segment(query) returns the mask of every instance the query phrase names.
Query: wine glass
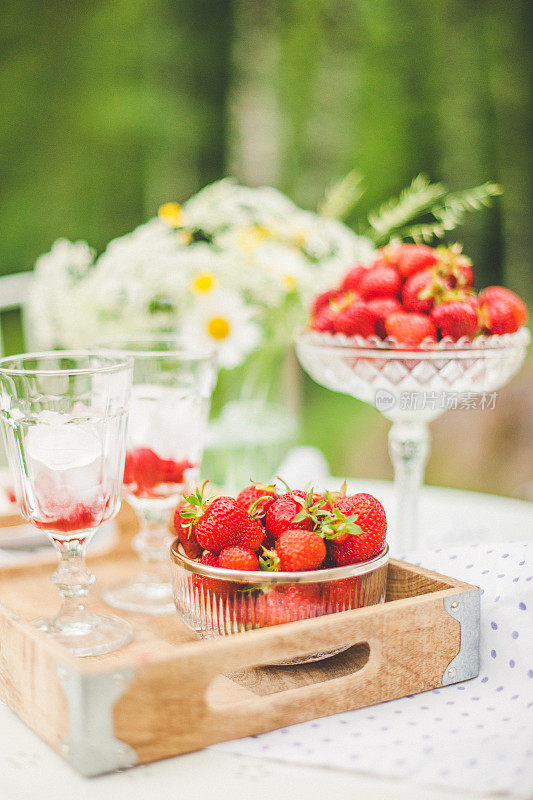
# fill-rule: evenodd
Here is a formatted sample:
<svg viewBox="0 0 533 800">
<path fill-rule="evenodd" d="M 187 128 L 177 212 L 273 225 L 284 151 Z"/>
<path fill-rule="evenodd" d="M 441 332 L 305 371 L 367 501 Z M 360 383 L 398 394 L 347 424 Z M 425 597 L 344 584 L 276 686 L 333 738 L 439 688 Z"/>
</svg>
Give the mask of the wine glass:
<svg viewBox="0 0 533 800">
<path fill-rule="evenodd" d="M 402 349 L 389 340 L 384 341 L 374 336 L 367 338 L 306 331 L 297 338 L 296 347 L 300 363 L 314 380 L 331 390 L 344 393 L 375 406 L 392 424 L 389 433 L 389 451 L 394 468 L 395 502 L 395 515 L 388 537 L 392 549 L 397 553 L 405 553 L 418 545 L 417 513 L 418 497 L 430 448 L 429 422 L 454 407 L 471 407 L 478 396 L 481 407 L 495 401 L 494 393 L 511 379 L 523 362 L 530 337 L 525 327 L 514 334 L 479 336 L 472 340 L 462 339 L 457 342 L 445 339 L 437 343 L 426 342 L 417 350 Z"/>
<path fill-rule="evenodd" d="M 140 529 L 132 544 L 141 559 L 141 572 L 132 580 L 108 587 L 104 595 L 105 602 L 114 607 L 125 610 L 155 614 L 174 613 L 175 609 L 170 578 L 169 547 L 172 539 L 168 525 L 169 514 L 187 490 L 198 481 L 206 434 L 210 400 L 216 378 L 216 359 L 213 352 L 180 349 L 176 337 L 132 339 L 106 343 L 105 347 L 108 352 L 125 354 L 133 360 L 134 368 L 131 406 L 127 438 L 127 450 L 124 475 L 124 493 L 139 517 Z"/>
<path fill-rule="evenodd" d="M 87 609 L 87 592 L 95 578 L 85 564 L 86 547 L 100 525 L 114 516 L 120 508 L 121 486 L 124 465 L 127 421 L 132 379 L 132 362 L 125 355 L 118 358 L 86 352 L 58 351 L 14 356 L 0 359 L 0 413 L 3 434 L 17 500 L 22 514 L 35 527 L 46 532 L 57 550 L 60 564 L 51 578 L 61 593 L 61 606 L 56 618 L 35 620 L 34 625 L 64 645 L 76 656 L 96 655 L 109 652 L 129 642 L 134 634 L 129 623 L 115 616 L 94 614 Z"/>
</svg>

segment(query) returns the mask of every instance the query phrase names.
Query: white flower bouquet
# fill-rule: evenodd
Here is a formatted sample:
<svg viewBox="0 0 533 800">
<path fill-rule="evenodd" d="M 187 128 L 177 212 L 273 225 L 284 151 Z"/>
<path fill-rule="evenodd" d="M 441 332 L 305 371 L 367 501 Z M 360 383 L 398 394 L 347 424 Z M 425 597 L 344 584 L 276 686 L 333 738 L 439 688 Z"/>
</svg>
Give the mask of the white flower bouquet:
<svg viewBox="0 0 533 800">
<path fill-rule="evenodd" d="M 98 258 L 85 242 L 71 243 L 61 238 L 36 264 L 34 286 L 27 313 L 32 341 L 41 347 L 83 347 L 118 336 L 177 331 L 185 345 L 214 347 L 218 352 L 220 366 L 231 369 L 243 363 L 247 356 L 260 345 L 287 347 L 296 326 L 304 320 L 308 302 L 316 292 L 337 282 L 350 263 L 369 260 L 375 247 L 369 238 L 357 235 L 338 220 L 302 210 L 274 188 L 245 188 L 226 178 L 203 189 L 184 204 L 168 203 L 161 208 L 158 217 L 112 241 Z"/>
</svg>

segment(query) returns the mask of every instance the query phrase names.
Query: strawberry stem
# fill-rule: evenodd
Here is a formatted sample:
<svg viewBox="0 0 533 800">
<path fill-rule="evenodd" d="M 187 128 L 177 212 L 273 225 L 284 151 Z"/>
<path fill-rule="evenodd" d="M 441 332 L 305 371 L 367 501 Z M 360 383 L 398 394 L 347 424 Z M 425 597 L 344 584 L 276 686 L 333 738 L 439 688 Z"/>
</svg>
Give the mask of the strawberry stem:
<svg viewBox="0 0 533 800">
<path fill-rule="evenodd" d="M 280 559 L 278 555 L 275 550 L 269 550 L 263 546 L 263 553 L 259 557 L 259 562 L 260 570 L 265 571 L 279 571 Z"/>
</svg>

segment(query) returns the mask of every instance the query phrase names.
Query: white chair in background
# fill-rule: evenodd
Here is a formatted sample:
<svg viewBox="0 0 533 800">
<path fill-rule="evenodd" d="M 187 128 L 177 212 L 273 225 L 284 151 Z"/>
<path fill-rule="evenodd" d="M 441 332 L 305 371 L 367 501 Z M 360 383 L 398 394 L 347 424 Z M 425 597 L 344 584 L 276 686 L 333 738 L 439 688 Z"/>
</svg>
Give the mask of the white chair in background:
<svg viewBox="0 0 533 800">
<path fill-rule="evenodd" d="M 29 297 L 30 289 L 33 278 L 33 273 L 30 271 L 6 275 L 0 277 L 0 355 L 4 355 L 4 350 L 2 332 L 2 316 L 4 312 L 19 309 L 21 314 L 21 326 L 24 333 L 24 310 Z M 3 443 L 0 439 L 0 469 L 6 465 L 6 457 Z"/>
<path fill-rule="evenodd" d="M 4 354 L 1 320 L 4 311 L 20 309 L 23 323 L 24 309 L 28 299 L 33 278 L 33 273 L 30 271 L 2 276 L 0 278 L 0 354 Z"/>
</svg>

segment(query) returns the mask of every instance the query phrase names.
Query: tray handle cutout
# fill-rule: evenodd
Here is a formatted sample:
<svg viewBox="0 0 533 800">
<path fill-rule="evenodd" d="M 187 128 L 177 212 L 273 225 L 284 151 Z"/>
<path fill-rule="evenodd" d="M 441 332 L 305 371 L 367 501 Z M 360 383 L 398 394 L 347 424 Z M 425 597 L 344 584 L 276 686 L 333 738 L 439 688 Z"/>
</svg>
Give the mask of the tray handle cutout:
<svg viewBox="0 0 533 800">
<path fill-rule="evenodd" d="M 248 729 L 251 718 L 257 720 L 261 729 L 268 730 L 286 725 L 288 720 L 299 721 L 340 712 L 346 708 L 346 695 L 363 694 L 377 677 L 380 661 L 378 652 L 375 657 L 372 648 L 369 644 L 369 658 L 365 665 L 361 668 L 339 677 L 331 677 L 317 684 L 312 681 L 294 688 L 284 688 L 270 694 L 258 695 L 227 677 L 224 683 L 220 677 L 213 679 L 207 688 L 204 698 L 211 724 L 215 727 L 229 726 L 236 731 Z M 300 713 L 295 720 L 295 708 L 299 709 Z"/>
<path fill-rule="evenodd" d="M 233 729 L 245 729 L 252 718 L 263 720 L 266 730 L 284 725 L 290 712 L 294 718 L 294 707 L 301 708 L 301 720 L 321 715 L 326 708 L 329 715 L 346 708 L 346 696 L 362 695 L 378 677 L 382 661 L 382 644 L 375 635 L 365 635 L 350 617 L 344 618 L 313 620 L 314 625 L 302 630 L 303 626 L 291 637 L 285 625 L 271 631 L 265 647 L 227 652 L 220 662 L 219 669 L 204 689 L 205 712 L 220 725 L 231 724 Z M 332 649 L 332 641 L 343 651 L 321 661 L 288 665 L 278 664 L 283 660 L 290 661 L 313 652 L 325 652 Z"/>
<path fill-rule="evenodd" d="M 286 691 L 320 684 L 359 673 L 366 667 L 370 658 L 370 648 L 367 641 L 347 647 L 340 652 L 322 659 L 298 664 L 267 664 L 220 675 L 213 678 L 206 690 L 205 698 L 209 706 L 216 711 L 232 706 L 237 697 L 249 698 L 253 696 L 271 698 L 275 695 Z M 228 680 L 234 684 L 233 690 L 228 692 Z"/>
</svg>

